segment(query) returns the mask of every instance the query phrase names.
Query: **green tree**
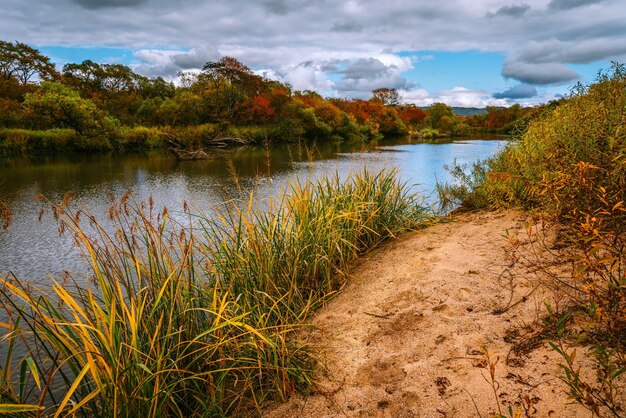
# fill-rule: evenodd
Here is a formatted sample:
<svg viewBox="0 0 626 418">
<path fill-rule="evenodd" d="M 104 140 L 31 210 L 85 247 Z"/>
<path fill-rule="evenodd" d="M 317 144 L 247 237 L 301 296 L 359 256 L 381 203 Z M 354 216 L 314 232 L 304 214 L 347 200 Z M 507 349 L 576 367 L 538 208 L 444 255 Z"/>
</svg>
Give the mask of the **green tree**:
<svg viewBox="0 0 626 418">
<path fill-rule="evenodd" d="M 176 87 L 173 83 L 165 81 L 162 77 L 156 77 L 154 78 L 144 78 L 140 80 L 139 87 L 139 92 L 143 98 L 158 98 L 162 99 L 169 98 L 173 97 L 176 91 Z"/>
<path fill-rule="evenodd" d="M 400 96 L 395 88 L 378 88 L 372 91 L 373 96 L 370 100 L 379 102 L 387 106 L 396 106 L 400 104 Z"/>
<path fill-rule="evenodd" d="M 0 40 L 0 77 L 6 80 L 13 79 L 24 85 L 30 82 L 36 74 L 41 80 L 50 80 L 58 78 L 58 74 L 54 66 L 47 57 L 42 54 L 37 50 L 23 43 L 17 42 L 7 42 Z"/>
<path fill-rule="evenodd" d="M 431 127 L 435 129 L 450 130 L 452 129 L 455 121 L 454 115 L 451 107 L 443 103 L 435 103 L 429 107 L 427 111 L 430 119 Z"/>
<path fill-rule="evenodd" d="M 113 136 L 116 125 L 115 120 L 109 117 L 95 106 L 92 101 L 82 98 L 79 93 L 58 82 L 44 82 L 38 90 L 25 96 L 24 105 L 40 123 L 47 127 L 57 127 L 74 129 L 79 136 L 90 137 Z"/>
<path fill-rule="evenodd" d="M 164 101 L 158 111 L 158 115 L 165 124 L 175 126 L 186 126 L 199 124 L 202 117 L 202 97 L 187 89 L 181 89 L 171 98 Z"/>
<path fill-rule="evenodd" d="M 141 85 L 147 81 L 146 77 L 136 74 L 129 67 L 119 64 L 99 64 L 90 60 L 86 60 L 79 64 L 75 63 L 67 64 L 63 67 L 63 76 L 66 83 L 82 91 L 89 92 L 134 92 L 139 91 Z"/>
<path fill-rule="evenodd" d="M 147 78 L 133 72 L 131 68 L 120 64 L 100 64 L 87 60 L 79 64 L 74 63 L 65 65 L 63 71 L 64 82 L 80 91 L 84 97 L 91 99 L 97 106 L 127 123 L 133 123 L 133 118 L 142 103 L 141 88 L 149 82 Z"/>
</svg>

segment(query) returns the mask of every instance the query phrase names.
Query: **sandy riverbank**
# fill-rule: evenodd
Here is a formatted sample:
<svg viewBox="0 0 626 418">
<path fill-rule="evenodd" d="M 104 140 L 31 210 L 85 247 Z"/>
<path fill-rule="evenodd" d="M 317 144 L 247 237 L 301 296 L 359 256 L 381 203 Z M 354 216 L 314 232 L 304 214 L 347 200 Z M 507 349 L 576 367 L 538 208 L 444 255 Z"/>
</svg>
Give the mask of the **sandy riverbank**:
<svg viewBox="0 0 626 418">
<path fill-rule="evenodd" d="M 565 385 L 558 379 L 560 359 L 544 339 L 535 336 L 539 330 L 536 322 L 545 312 L 544 302 L 551 294 L 541 283 L 543 278 L 523 259 L 539 247 L 528 244 L 526 214 L 513 211 L 454 215 L 454 222 L 442 223 L 408 235 L 362 257 L 352 270 L 349 285 L 312 320 L 321 329 L 308 337 L 324 349 L 327 369 L 319 375 L 316 391 L 309 396 L 295 395 L 290 401 L 266 412 L 270 417 L 333 417 L 337 416 L 440 417 L 495 416 L 499 403 L 508 417 L 508 405 L 539 417 L 583 417 L 591 414 L 567 398 Z M 489 352 L 492 363 L 499 359 L 495 367 L 495 395 L 483 350 Z M 515 258 L 510 256 L 511 241 L 507 236 L 517 236 L 522 243 Z M 565 270 L 568 265 L 557 265 L 551 268 Z"/>
</svg>

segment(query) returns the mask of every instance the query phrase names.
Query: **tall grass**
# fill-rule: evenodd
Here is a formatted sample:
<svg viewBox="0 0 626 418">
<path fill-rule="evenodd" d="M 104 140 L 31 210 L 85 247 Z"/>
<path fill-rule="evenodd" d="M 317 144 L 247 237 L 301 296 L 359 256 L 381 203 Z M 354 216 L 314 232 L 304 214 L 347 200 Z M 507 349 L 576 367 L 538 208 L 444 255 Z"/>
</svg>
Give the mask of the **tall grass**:
<svg viewBox="0 0 626 418">
<path fill-rule="evenodd" d="M 254 208 L 252 197 L 247 208 L 230 207 L 215 219 L 190 215 L 185 226 L 173 221 L 166 210 L 156 213 L 151 205 L 132 204 L 126 196 L 108 214 L 116 229 L 110 233 L 88 213 L 70 210 L 66 203 L 52 206 L 63 230 L 72 234 L 90 263 L 89 283 L 81 287 L 68 280 L 55 280 L 49 290 L 35 289 L 28 283 L 9 276 L 1 281 L 1 302 L 9 318 L 4 325 L 8 357 L 0 370 L 0 413 L 20 413 L 25 416 L 122 416 L 133 417 L 241 415 L 255 411 L 267 398 L 284 398 L 311 383 L 315 355 L 297 335 L 309 314 L 344 285 L 346 266 L 359 254 L 404 230 L 415 227 L 426 216 L 418 201 L 398 179 L 396 171 L 384 171 L 374 175 L 364 170 L 343 182 L 335 175 L 313 182 L 294 182 L 290 190 L 271 202 L 269 210 Z M 23 358 L 17 358 L 17 352 L 27 352 Z"/>
<path fill-rule="evenodd" d="M 0 128 L 0 155 L 13 155 L 29 153 L 46 152 L 60 152 L 68 149 L 72 149 L 77 141 L 77 135 L 72 129 L 61 129 L 39 130 Z"/>
</svg>

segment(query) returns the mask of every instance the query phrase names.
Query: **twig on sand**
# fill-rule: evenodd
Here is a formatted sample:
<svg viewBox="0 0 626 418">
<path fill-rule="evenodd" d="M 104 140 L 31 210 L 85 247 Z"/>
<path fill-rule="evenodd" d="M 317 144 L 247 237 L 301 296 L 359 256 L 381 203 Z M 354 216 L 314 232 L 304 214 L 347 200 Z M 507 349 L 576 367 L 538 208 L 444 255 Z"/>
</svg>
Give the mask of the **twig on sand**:
<svg viewBox="0 0 626 418">
<path fill-rule="evenodd" d="M 364 312 L 364 314 L 374 317 L 384 319 L 388 319 L 395 314 L 395 312 L 391 312 L 386 314 L 381 315 L 368 312 Z"/>
</svg>

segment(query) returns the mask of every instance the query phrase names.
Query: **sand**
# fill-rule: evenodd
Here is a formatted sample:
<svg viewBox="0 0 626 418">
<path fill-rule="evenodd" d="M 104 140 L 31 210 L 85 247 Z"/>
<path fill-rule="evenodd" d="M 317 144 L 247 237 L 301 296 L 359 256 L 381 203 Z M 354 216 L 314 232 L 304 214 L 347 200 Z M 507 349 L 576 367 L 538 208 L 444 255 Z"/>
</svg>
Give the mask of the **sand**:
<svg viewBox="0 0 626 418">
<path fill-rule="evenodd" d="M 540 335 L 539 319 L 546 313 L 544 303 L 551 293 L 542 283 L 541 273 L 523 260 L 539 247 L 531 244 L 527 234 L 527 215 L 514 211 L 453 215 L 453 222 L 441 223 L 401 237 L 360 258 L 351 271 L 349 282 L 339 295 L 319 311 L 311 321 L 320 328 L 306 337 L 321 349 L 324 366 L 318 373 L 313 393 L 307 396 L 295 395 L 285 403 L 268 408 L 262 415 L 270 417 L 452 417 L 493 416 L 501 412 L 508 416 L 510 408 L 521 411 L 521 416 L 554 417 L 588 417 L 590 413 L 567 398 L 565 384 L 559 380 L 561 359 Z M 522 242 L 511 257 L 511 236 Z M 489 363 L 495 362 L 495 383 L 490 377 Z M 566 271 L 567 264 L 551 266 Z"/>
</svg>

